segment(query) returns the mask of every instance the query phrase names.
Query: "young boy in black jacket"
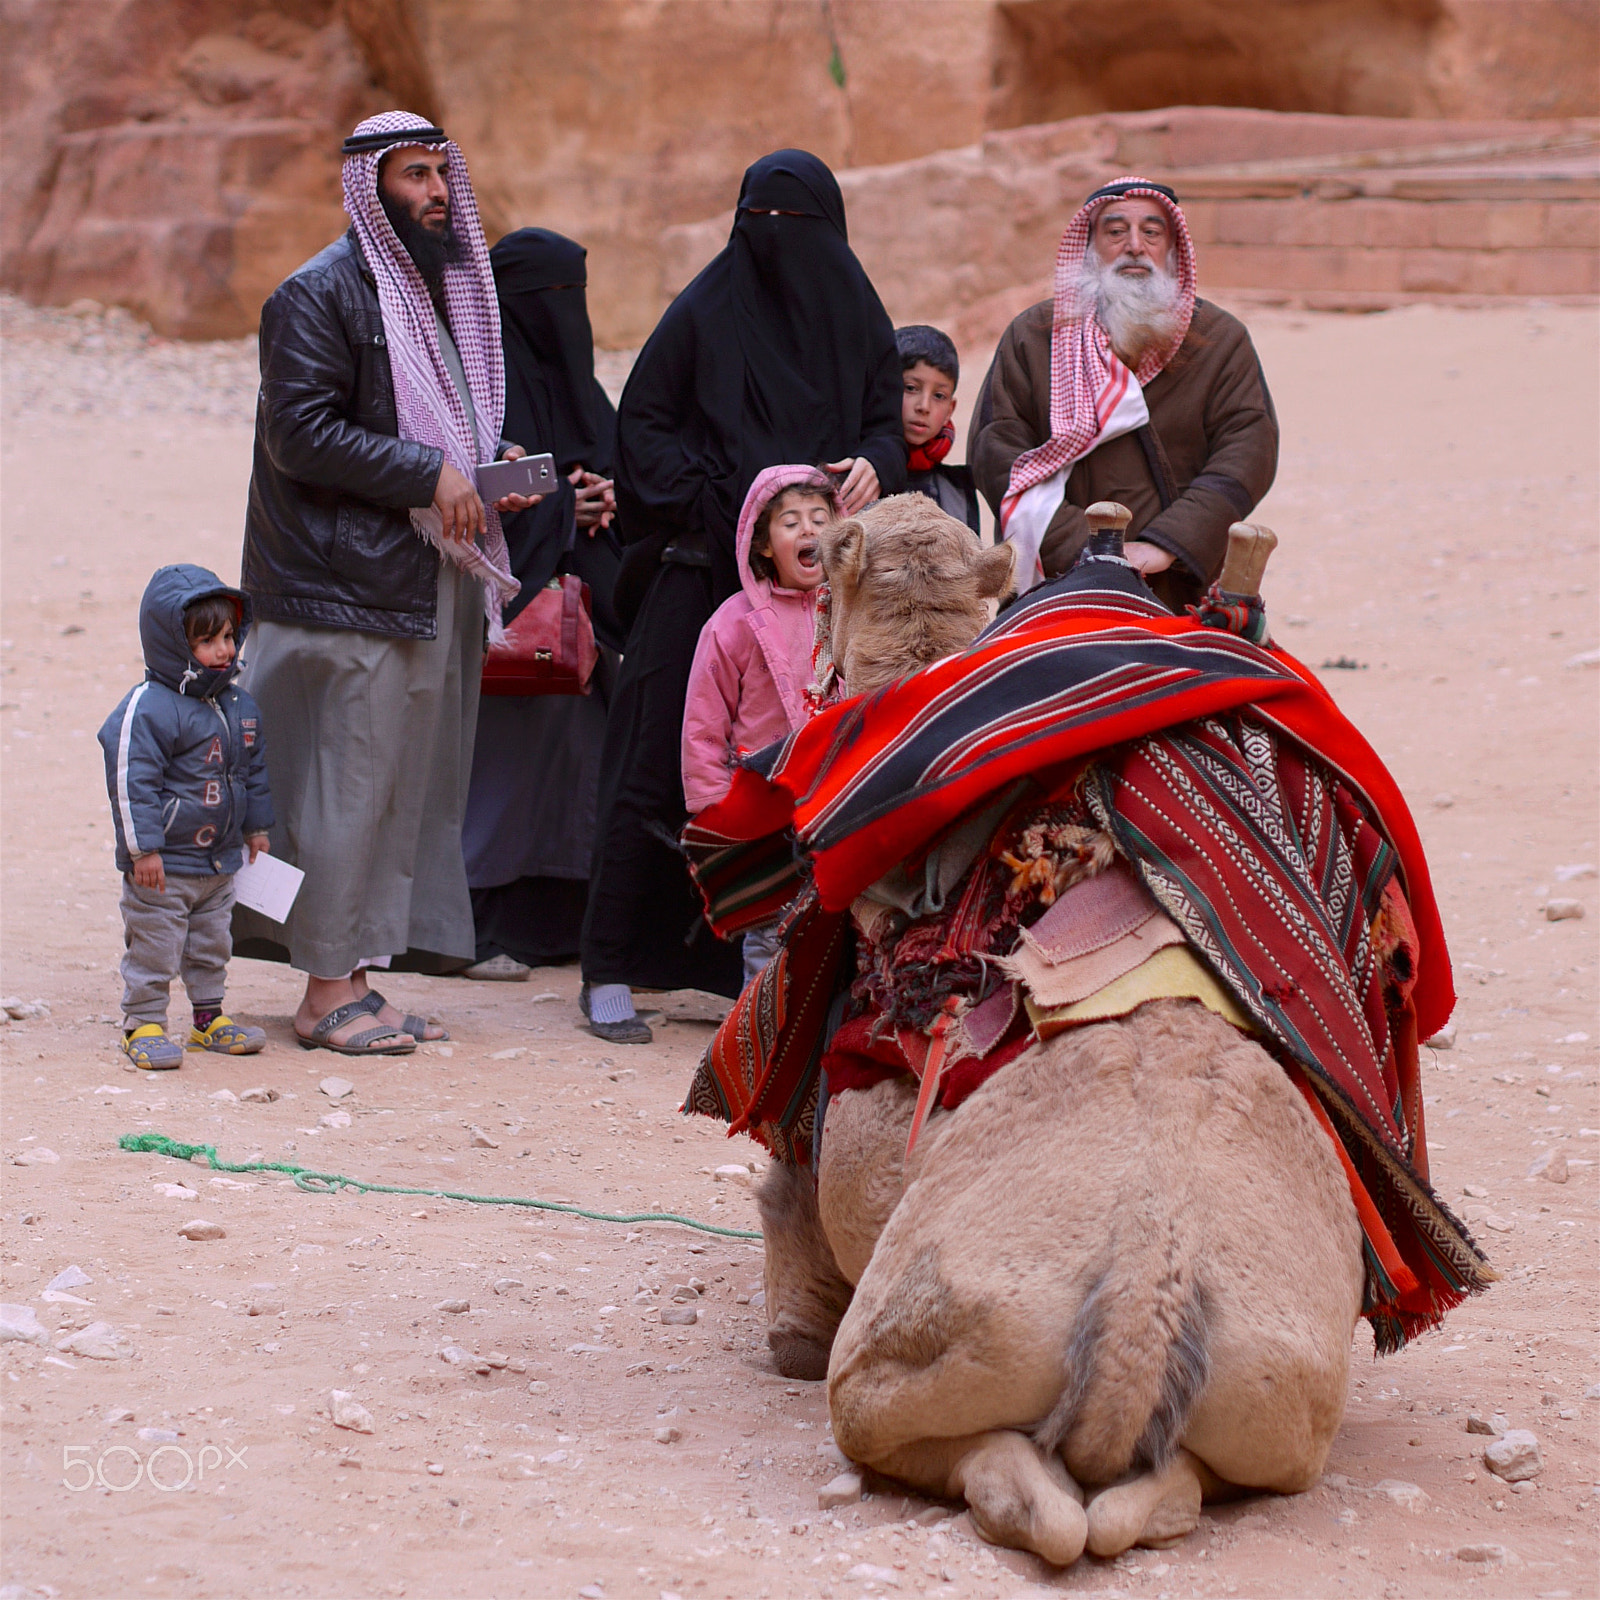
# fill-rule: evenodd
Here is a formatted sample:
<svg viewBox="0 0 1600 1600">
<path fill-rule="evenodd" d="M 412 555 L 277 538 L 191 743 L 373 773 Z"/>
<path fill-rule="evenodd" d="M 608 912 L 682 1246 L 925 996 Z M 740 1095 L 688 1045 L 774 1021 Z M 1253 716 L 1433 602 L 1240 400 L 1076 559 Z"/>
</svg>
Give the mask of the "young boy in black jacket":
<svg viewBox="0 0 1600 1600">
<path fill-rule="evenodd" d="M 235 1055 L 256 1053 L 266 1044 L 264 1030 L 235 1023 L 222 1010 L 234 898 L 233 874 L 242 866 L 245 846 L 252 861 L 266 848 L 273 819 L 258 707 L 233 681 L 251 615 L 249 598 L 197 565 L 164 566 L 150 579 L 141 604 L 139 623 L 147 676 L 121 702 L 100 730 L 115 829 L 117 865 L 124 875 L 121 906 L 125 927 L 123 1049 L 136 1066 L 149 1070 L 178 1068 L 184 1049 L 166 1031 L 170 981 L 180 972 L 195 1016 L 187 1047 Z"/>
<path fill-rule="evenodd" d="M 980 532 L 979 501 L 972 473 L 966 465 L 946 466 L 943 462 L 955 439 L 952 420 L 960 365 L 953 342 L 942 331 L 927 325 L 911 325 L 897 329 L 895 335 L 903 373 L 903 429 L 909 452 L 907 489 L 932 497 L 949 515 L 966 522 L 975 534 Z"/>
</svg>

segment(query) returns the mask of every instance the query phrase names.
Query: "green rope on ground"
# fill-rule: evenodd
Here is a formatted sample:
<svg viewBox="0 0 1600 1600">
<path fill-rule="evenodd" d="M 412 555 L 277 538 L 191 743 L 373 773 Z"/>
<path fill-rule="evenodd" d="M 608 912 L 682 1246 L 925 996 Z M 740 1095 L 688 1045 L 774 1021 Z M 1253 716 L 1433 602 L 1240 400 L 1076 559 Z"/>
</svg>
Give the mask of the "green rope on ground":
<svg viewBox="0 0 1600 1600">
<path fill-rule="evenodd" d="M 508 1205 L 549 1211 L 607 1223 L 628 1224 L 647 1222 L 673 1223 L 712 1235 L 745 1240 L 761 1240 L 761 1232 L 721 1227 L 669 1212 L 614 1214 L 586 1209 L 571 1204 L 523 1197 L 491 1196 L 452 1191 L 372 1183 L 339 1174 L 315 1172 L 290 1163 L 262 1161 L 231 1163 L 220 1161 L 215 1146 L 183 1143 L 154 1132 L 120 1136 L 119 1148 L 134 1153 L 157 1153 L 186 1161 L 203 1154 L 213 1170 L 228 1173 L 271 1171 L 291 1176 L 297 1188 L 307 1193 L 334 1194 L 347 1187 L 360 1192 L 448 1199 L 487 1205 Z"/>
</svg>

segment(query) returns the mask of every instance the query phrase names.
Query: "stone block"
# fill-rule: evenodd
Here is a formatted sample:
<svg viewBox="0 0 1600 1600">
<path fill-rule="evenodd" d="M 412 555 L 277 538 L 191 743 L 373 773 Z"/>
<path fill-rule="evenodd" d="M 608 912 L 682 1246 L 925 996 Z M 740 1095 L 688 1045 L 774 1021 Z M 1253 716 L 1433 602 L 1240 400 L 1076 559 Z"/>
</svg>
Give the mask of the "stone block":
<svg viewBox="0 0 1600 1600">
<path fill-rule="evenodd" d="M 1549 203 L 1545 208 L 1543 243 L 1548 248 L 1569 248 L 1593 251 L 1600 247 L 1600 206 L 1591 201 Z"/>
</svg>

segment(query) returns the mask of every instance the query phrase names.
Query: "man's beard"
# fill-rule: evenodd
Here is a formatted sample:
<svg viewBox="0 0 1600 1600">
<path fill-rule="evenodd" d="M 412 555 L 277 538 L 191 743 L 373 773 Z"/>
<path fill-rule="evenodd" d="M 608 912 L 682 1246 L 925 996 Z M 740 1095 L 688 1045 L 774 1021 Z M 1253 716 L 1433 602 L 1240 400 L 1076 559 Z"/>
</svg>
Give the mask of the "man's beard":
<svg viewBox="0 0 1600 1600">
<path fill-rule="evenodd" d="M 1135 370 L 1151 352 L 1169 349 L 1180 330 L 1180 292 L 1178 280 L 1168 264 L 1154 265 L 1148 274 L 1118 272 L 1118 262 L 1104 263 L 1090 249 L 1081 267 L 1077 287 L 1077 309 L 1080 315 L 1093 312 L 1106 332 L 1117 355 Z"/>
<path fill-rule="evenodd" d="M 459 264 L 466 256 L 466 243 L 454 230 L 453 219 L 447 211 L 445 229 L 437 232 L 415 220 L 404 205 L 385 194 L 380 189 L 379 198 L 394 230 L 416 266 L 431 294 L 437 296 L 442 289 L 445 266 Z"/>
</svg>

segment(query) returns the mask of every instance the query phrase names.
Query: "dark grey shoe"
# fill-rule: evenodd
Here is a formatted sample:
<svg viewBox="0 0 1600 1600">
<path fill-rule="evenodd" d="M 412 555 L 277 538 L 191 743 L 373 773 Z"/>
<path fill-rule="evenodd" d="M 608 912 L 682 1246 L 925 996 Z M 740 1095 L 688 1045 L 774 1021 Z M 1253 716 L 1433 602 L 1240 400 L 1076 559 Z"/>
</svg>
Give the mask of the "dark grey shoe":
<svg viewBox="0 0 1600 1600">
<path fill-rule="evenodd" d="M 651 1028 L 636 1015 L 618 1022 L 610 1023 L 591 1021 L 587 1025 L 591 1034 L 607 1042 L 623 1044 L 648 1044 L 654 1041 Z"/>
</svg>

